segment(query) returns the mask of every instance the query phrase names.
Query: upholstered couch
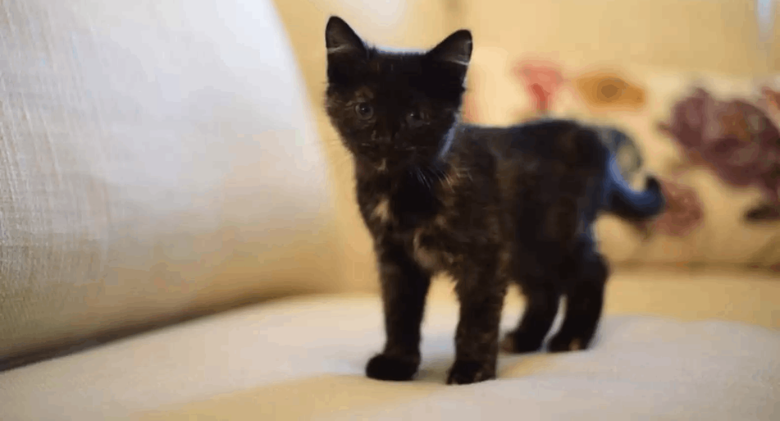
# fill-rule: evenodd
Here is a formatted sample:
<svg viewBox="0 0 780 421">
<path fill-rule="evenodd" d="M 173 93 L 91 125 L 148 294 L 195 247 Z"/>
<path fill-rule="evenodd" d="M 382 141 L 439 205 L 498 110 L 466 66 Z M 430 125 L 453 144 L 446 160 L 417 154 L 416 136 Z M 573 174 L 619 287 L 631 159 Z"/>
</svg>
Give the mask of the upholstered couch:
<svg viewBox="0 0 780 421">
<path fill-rule="evenodd" d="M 780 90 L 778 43 L 761 50 L 752 1 L 706 2 L 633 0 L 621 6 L 601 0 L 586 8 L 575 1 L 541 2 L 410 1 L 375 5 L 358 1 L 170 0 L 8 0 L 0 3 L 0 406 L 0 420 L 483 419 L 647 419 L 780 420 L 780 222 L 773 218 L 765 181 L 734 183 L 702 147 L 661 124 L 675 125 L 675 106 L 703 86 L 717 105 L 736 99 L 754 105 L 767 127 L 780 124 L 768 94 Z M 423 361 L 419 377 L 411 383 L 376 382 L 363 377 L 364 362 L 383 345 L 381 310 L 369 239 L 358 217 L 351 189 L 351 165 L 321 110 L 325 55 L 321 37 L 327 15 L 339 13 L 369 39 L 392 45 L 426 47 L 461 25 L 472 28 L 476 39 L 465 117 L 479 123 L 504 124 L 538 117 L 542 111 L 618 127 L 634 138 L 643 161 L 636 175 L 649 170 L 663 177 L 676 206 L 657 222 L 639 227 L 608 217 L 599 222 L 599 237 L 615 271 L 607 291 L 605 318 L 590 350 L 565 354 L 501 355 L 498 380 L 455 388 L 443 384 L 452 357 L 457 304 L 446 278 L 435 281 L 424 323 Z M 511 290 L 502 324 L 508 330 L 522 310 L 523 301 Z M 555 86 L 544 85 L 545 111 L 536 97 L 539 72 L 556 76 Z M 621 85 L 625 96 L 606 101 L 598 94 L 606 82 Z M 757 206 L 765 211 L 762 218 L 747 217 Z M 767 165 L 770 148 L 755 165 Z"/>
</svg>

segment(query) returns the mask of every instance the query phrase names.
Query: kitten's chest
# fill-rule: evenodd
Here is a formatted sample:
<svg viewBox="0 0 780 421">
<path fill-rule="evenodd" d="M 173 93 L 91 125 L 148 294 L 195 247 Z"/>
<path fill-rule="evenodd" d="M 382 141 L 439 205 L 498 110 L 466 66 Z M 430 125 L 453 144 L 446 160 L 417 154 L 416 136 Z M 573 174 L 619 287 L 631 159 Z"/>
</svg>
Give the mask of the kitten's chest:
<svg viewBox="0 0 780 421">
<path fill-rule="evenodd" d="M 374 238 L 381 243 L 392 243 L 402 245 L 410 257 L 423 267 L 433 272 L 447 269 L 449 265 L 454 259 L 452 253 L 446 252 L 447 238 L 443 231 L 448 229 L 442 225 L 443 215 L 436 213 L 431 214 L 429 209 L 409 208 L 403 203 L 394 203 L 393 196 L 377 197 L 364 212 L 367 216 L 366 221 L 368 227 Z"/>
<path fill-rule="evenodd" d="M 431 192 L 418 191 L 401 189 L 389 189 L 384 191 L 376 190 L 358 195 L 361 212 L 366 223 L 372 234 L 384 236 L 389 235 L 400 239 L 412 236 L 415 231 L 431 223 L 442 210 L 442 202 Z"/>
<path fill-rule="evenodd" d="M 453 210 L 452 202 L 448 200 L 434 199 L 418 196 L 409 197 L 397 194 L 377 195 L 365 202 L 361 209 L 370 232 L 378 243 L 391 243 L 401 245 L 412 259 L 422 267 L 434 273 L 455 270 L 465 257 L 461 246 L 473 243 L 468 230 L 464 230 L 456 223 L 459 212 Z"/>
<path fill-rule="evenodd" d="M 431 221 L 441 211 L 442 205 L 438 190 L 438 182 L 424 177 L 415 177 L 413 173 L 407 173 L 398 177 L 380 176 L 372 180 L 359 180 L 357 195 L 362 214 L 367 224 L 372 231 L 392 232 L 402 234 L 412 231 L 419 226 Z"/>
</svg>

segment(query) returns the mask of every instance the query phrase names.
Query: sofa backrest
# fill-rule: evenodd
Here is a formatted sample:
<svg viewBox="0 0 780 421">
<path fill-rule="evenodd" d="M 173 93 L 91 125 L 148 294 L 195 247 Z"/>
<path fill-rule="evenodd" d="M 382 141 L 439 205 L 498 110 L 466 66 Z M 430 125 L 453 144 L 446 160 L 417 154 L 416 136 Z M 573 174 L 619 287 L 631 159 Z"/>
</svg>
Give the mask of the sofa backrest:
<svg viewBox="0 0 780 421">
<path fill-rule="evenodd" d="M 175 1 L 171 0 L 10 0 L 0 3 L 0 313 L 0 359 L 109 330 L 176 317 L 239 300 L 249 300 L 277 294 L 338 289 L 341 253 L 333 218 L 333 206 L 326 167 L 301 78 L 282 25 L 270 0 Z"/>
</svg>

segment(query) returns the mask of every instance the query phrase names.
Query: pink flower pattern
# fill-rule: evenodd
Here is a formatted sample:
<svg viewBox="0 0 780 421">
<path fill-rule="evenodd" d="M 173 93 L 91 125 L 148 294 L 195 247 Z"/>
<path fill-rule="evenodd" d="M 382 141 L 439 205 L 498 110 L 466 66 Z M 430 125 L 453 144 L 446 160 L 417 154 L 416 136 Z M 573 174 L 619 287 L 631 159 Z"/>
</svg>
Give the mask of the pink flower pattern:
<svg viewBox="0 0 780 421">
<path fill-rule="evenodd" d="M 550 110 L 553 98 L 564 81 L 560 70 L 552 64 L 547 62 L 531 61 L 519 61 L 513 68 L 514 75 L 520 79 L 528 92 L 534 99 L 536 111 L 543 114 Z"/>
</svg>

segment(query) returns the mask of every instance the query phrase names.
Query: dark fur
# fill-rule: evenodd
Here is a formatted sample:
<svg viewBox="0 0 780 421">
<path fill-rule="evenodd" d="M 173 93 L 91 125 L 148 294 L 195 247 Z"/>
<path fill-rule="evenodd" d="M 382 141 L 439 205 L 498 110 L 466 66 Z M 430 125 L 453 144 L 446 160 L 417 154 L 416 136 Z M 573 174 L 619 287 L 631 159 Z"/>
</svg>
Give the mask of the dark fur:
<svg viewBox="0 0 780 421">
<path fill-rule="evenodd" d="M 552 352 L 587 348 L 601 315 L 604 287 L 608 274 L 607 264 L 597 250 L 589 230 L 600 208 L 645 217 L 661 209 L 663 202 L 654 179 L 645 195 L 656 199 L 632 210 L 626 185 L 614 180 L 613 159 L 596 132 L 573 121 L 553 120 L 506 128 L 488 128 L 460 124 L 459 115 L 464 80 L 471 51 L 471 34 L 467 31 L 457 31 L 428 53 L 387 53 L 365 45 L 343 20 L 333 17 L 327 25 L 328 68 L 327 113 L 355 160 L 358 204 L 363 218 L 374 239 L 384 302 L 386 342 L 383 352 L 370 360 L 365 371 L 369 377 L 387 380 L 410 380 L 420 365 L 420 327 L 431 276 L 444 271 L 454 278 L 461 307 L 456 336 L 456 359 L 448 374 L 448 383 L 466 384 L 494 378 L 499 344 L 499 323 L 506 289 L 510 282 L 518 282 L 528 300 L 527 309 L 516 330 L 508 334 L 502 344 L 508 351 L 521 352 L 539 350 L 557 312 L 560 296 L 568 296 L 565 321 L 548 346 Z"/>
</svg>

